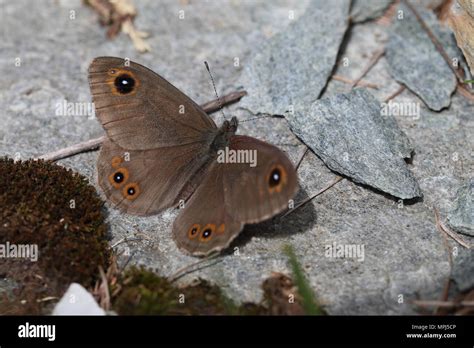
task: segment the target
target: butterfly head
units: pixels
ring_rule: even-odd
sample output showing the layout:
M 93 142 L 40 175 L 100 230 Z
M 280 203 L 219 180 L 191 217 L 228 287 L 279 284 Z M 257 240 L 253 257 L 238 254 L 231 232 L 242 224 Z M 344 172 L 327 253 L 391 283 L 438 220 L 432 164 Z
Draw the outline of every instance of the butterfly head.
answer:
M 222 126 L 223 131 L 226 133 L 232 133 L 232 136 L 237 131 L 238 125 L 238 121 L 236 117 L 234 115 L 230 121 L 226 120 L 224 122 Z

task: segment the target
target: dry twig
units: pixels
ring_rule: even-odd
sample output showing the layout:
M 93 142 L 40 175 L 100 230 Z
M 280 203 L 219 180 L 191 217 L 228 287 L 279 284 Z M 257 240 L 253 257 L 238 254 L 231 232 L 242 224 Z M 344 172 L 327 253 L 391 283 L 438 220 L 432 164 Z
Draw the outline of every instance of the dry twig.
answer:
M 110 308 L 110 295 L 109 291 L 108 280 L 104 271 L 102 267 L 100 266 L 99 265 L 99 270 L 102 282 L 101 283 L 100 288 L 103 295 L 101 299 L 100 307 L 101 306 L 107 312 Z
M 106 138 L 105 134 L 103 136 L 80 143 L 49 153 L 40 156 L 35 159 L 41 159 L 45 160 L 54 161 L 65 158 L 84 152 L 98 149 Z
M 450 277 L 448 277 L 444 287 L 443 292 L 441 295 L 440 301 L 447 301 L 449 296 L 449 292 L 451 281 Z M 435 307 L 434 309 L 434 313 L 435 315 L 439 314 L 440 307 Z M 451 258 L 451 254 L 450 252 L 450 256 Z
M 134 20 L 137 15 L 137 12 L 131 0 L 85 0 L 85 3 L 94 9 L 99 15 L 99 19 L 101 24 L 109 27 L 107 34 L 108 38 L 113 38 L 121 31 L 129 36 L 136 50 L 140 52 L 145 52 L 151 50 L 150 46 L 144 39 L 149 36 L 148 33 L 143 32 L 136 29 L 133 23 Z
M 303 201 L 298 204 L 292 209 L 287 211 L 283 216 L 284 217 L 290 214 L 296 210 L 297 209 L 303 206 L 332 187 L 345 178 L 338 176 L 337 176 L 335 180 L 334 180 L 329 184 L 314 195 L 307 198 Z
M 332 75 L 332 79 L 342 82 L 352 85 L 354 84 L 354 81 L 345 77 L 338 75 Z M 360 80 L 357 84 L 359 86 L 375 89 L 377 89 L 380 87 L 376 84 Z
M 373 54 L 373 55 L 369 63 L 356 80 L 354 80 L 350 86 L 352 88 L 358 85 L 362 79 L 362 78 L 366 76 L 368 72 L 372 69 L 381 57 L 385 54 L 385 50 L 383 49 Z
M 177 280 L 185 275 L 195 271 L 197 271 L 203 268 L 208 267 L 222 261 L 222 258 L 217 260 L 213 263 L 199 267 L 196 266 L 198 266 L 206 263 L 209 261 L 216 259 L 220 254 L 221 253 L 217 252 L 215 253 L 210 255 L 203 259 L 196 262 L 191 263 L 191 264 L 184 267 L 175 272 L 174 274 L 168 277 L 169 282 L 173 282 Z
M 297 172 L 306 154 L 308 153 L 309 149 L 305 144 L 305 150 L 303 154 L 299 160 L 296 167 L 296 170 Z
M 421 17 L 418 12 L 412 4 L 407 0 L 402 0 L 408 7 L 413 13 L 420 24 L 425 31 L 436 48 L 448 65 L 452 71 L 453 71 L 457 78 L 459 83 L 462 84 L 464 83 L 464 77 L 461 73 L 459 67 L 457 70 L 452 64 L 451 58 L 448 55 L 444 49 L 441 44 L 431 30 Z
M 436 225 L 441 231 L 445 233 L 457 242 L 462 246 L 468 249 L 471 249 L 472 245 L 467 242 L 460 236 L 456 233 L 450 230 L 441 220 L 439 216 L 439 212 L 438 212 L 437 208 L 434 208 L 435 217 L 436 221 Z
M 401 94 L 406 88 L 404 85 L 400 85 L 400 87 L 393 93 L 387 97 L 385 98 L 384 102 L 387 102 Z
M 463 306 L 470 307 L 474 307 L 474 301 L 463 301 L 457 302 L 453 301 L 449 301 L 427 300 L 414 300 L 413 303 L 414 304 L 418 306 L 428 307 L 432 307 L 449 308 Z

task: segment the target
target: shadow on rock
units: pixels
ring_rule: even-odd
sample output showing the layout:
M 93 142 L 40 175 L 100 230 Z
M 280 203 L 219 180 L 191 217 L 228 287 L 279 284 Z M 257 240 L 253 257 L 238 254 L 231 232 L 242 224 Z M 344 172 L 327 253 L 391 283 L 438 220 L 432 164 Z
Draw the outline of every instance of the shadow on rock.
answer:
M 272 218 L 261 223 L 248 225 L 245 226 L 243 231 L 232 243 L 225 253 L 228 254 L 233 252 L 234 248 L 244 245 L 254 236 L 261 238 L 282 238 L 297 233 L 303 233 L 308 230 L 309 230 L 316 224 L 317 220 L 316 214 L 312 204 L 308 203 L 296 209 L 285 217 L 286 211 Z M 294 199 L 295 203 L 295 206 L 309 197 L 306 191 L 301 188 L 300 189 Z

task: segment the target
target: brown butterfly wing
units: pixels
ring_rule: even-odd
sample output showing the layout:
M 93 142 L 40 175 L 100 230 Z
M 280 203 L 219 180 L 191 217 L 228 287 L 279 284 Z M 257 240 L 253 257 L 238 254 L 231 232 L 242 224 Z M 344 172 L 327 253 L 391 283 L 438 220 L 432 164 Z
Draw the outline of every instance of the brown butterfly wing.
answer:
M 210 117 L 195 103 L 183 93 L 163 78 L 149 69 L 137 63 L 129 62 L 129 66 L 125 66 L 125 59 L 111 57 L 99 57 L 94 59 L 89 68 L 89 82 L 97 116 L 107 133 L 108 137 L 121 147 L 130 150 L 144 150 L 174 146 L 182 146 L 199 142 L 204 142 L 210 137 L 209 133 L 215 132 L 216 126 Z
M 225 165 L 224 180 L 224 185 L 226 193 L 226 205 L 233 210 L 233 218 L 246 223 L 257 223 L 265 220 L 288 208 L 289 200 L 293 198 L 297 190 L 297 176 L 293 165 L 286 155 L 275 146 L 251 137 L 238 135 L 231 138 L 229 149 L 236 150 L 256 151 L 256 167 L 250 167 L 248 163 L 235 163 Z M 276 174 L 280 180 L 272 180 L 272 176 Z
M 230 149 L 239 150 L 256 150 L 257 156 L 257 163 L 256 167 L 250 167 L 248 163 L 218 163 L 214 161 L 201 184 L 186 204 L 184 209 L 178 216 L 173 225 L 173 235 L 179 247 L 194 255 L 204 255 L 226 248 L 241 231 L 244 224 L 260 222 L 271 217 L 285 209 L 297 190 L 297 182 L 295 169 L 285 154 L 277 148 L 262 141 L 244 136 L 235 136 L 231 138 Z M 275 169 L 279 170 L 281 180 L 277 185 L 274 181 L 269 186 L 269 178 Z
M 211 159 L 205 147 L 197 143 L 174 147 L 167 147 L 149 150 L 137 151 L 125 150 L 108 139 L 102 145 L 97 164 L 98 170 L 98 182 L 108 199 L 118 208 L 130 214 L 143 215 L 150 215 L 172 206 L 176 206 L 180 199 L 185 200 L 199 183 L 199 171 L 206 167 Z
M 229 211 L 224 204 L 225 199 L 224 180 L 224 165 L 214 162 L 205 174 L 205 178 L 186 204 L 184 209 L 175 220 L 173 224 L 173 236 L 179 248 L 191 254 L 199 256 L 203 256 L 215 251 L 221 250 L 229 245 L 242 229 L 244 224 L 232 218 L 231 211 Z

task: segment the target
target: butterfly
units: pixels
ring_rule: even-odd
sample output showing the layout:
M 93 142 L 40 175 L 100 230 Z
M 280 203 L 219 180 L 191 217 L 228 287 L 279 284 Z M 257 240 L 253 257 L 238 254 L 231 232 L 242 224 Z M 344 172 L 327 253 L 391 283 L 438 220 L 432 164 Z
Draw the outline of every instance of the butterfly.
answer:
M 245 225 L 261 222 L 285 210 L 297 190 L 297 175 L 292 163 L 284 153 L 276 147 L 260 140 L 243 135 L 236 135 L 238 120 L 234 117 L 218 127 L 203 109 L 165 79 L 144 66 L 124 59 L 112 57 L 98 57 L 93 60 L 89 68 L 89 83 L 97 117 L 107 135 L 97 160 L 98 182 L 109 201 L 117 208 L 129 214 L 146 216 L 159 213 L 165 209 L 180 205 L 181 209 L 172 226 L 172 235 L 179 248 L 192 255 L 202 256 L 225 249 L 239 234 Z M 255 154 L 255 164 L 235 160 L 240 153 L 245 161 L 245 154 Z

